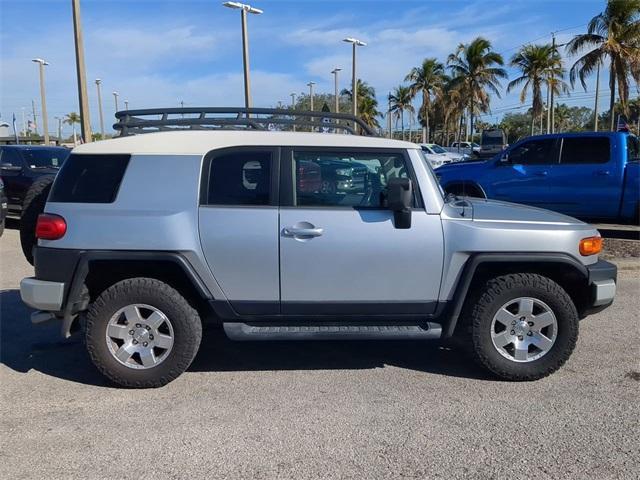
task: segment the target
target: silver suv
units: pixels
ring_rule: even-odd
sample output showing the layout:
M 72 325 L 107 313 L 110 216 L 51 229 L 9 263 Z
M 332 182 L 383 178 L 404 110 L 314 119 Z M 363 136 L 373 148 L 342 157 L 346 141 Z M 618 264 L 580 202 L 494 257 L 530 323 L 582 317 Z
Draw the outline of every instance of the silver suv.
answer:
M 199 348 L 203 319 L 215 319 L 231 339 L 464 339 L 479 362 L 500 378 L 511 380 L 535 380 L 554 372 L 568 359 L 577 341 L 579 319 L 612 304 L 616 288 L 616 267 L 597 258 L 602 241 L 596 229 L 575 219 L 539 209 L 501 202 L 444 196 L 419 145 L 369 136 L 306 132 L 300 130 L 367 132 L 367 127 L 344 115 L 323 114 L 323 119 L 306 118 L 302 112 L 286 121 L 239 109 L 239 116 L 209 118 L 210 108 L 172 118 L 173 111 L 160 112 L 161 120 L 146 119 L 158 110 L 119 112 L 122 137 L 77 147 L 58 174 L 37 225 L 38 245 L 34 248 L 35 276 L 21 281 L 21 299 L 35 310 L 32 322 L 60 319 L 65 337 L 82 324 L 88 352 L 99 370 L 117 384 L 132 387 L 160 387 L 187 370 Z M 172 130 L 140 135 L 149 130 Z

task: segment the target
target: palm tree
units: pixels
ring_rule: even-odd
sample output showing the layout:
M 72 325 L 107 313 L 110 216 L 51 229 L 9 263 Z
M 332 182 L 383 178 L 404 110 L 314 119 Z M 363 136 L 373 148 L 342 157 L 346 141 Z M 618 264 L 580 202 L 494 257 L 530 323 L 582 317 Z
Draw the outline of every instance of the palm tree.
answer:
M 420 111 L 421 119 L 423 124 L 422 137 L 423 143 L 427 143 L 430 136 L 429 112 L 431 105 L 431 95 L 438 93 L 441 89 L 443 85 L 445 76 L 444 65 L 433 58 L 425 58 L 420 66 L 413 68 L 405 78 L 405 81 L 411 82 L 409 87 L 414 98 L 418 93 L 422 93 L 422 103 Z
M 564 75 L 560 56 L 551 44 L 544 45 L 524 45 L 512 58 L 510 64 L 520 70 L 521 75 L 509 83 L 507 87 L 507 93 L 517 86 L 523 85 L 520 95 L 520 102 L 525 103 L 528 90 L 531 90 L 533 99 L 532 108 L 531 135 L 534 131 L 535 118 L 543 113 L 542 85 L 546 84 L 548 89 L 553 89 L 554 93 L 558 93 L 567 86 L 562 79 Z
M 577 77 L 586 91 L 586 84 L 585 79 L 601 64 L 609 60 L 609 72 L 610 104 L 609 108 L 610 130 L 614 129 L 615 121 L 614 117 L 616 86 L 623 111 L 626 112 L 629 93 L 629 80 L 631 76 L 636 82 L 640 81 L 640 0 L 609 0 L 604 11 L 592 18 L 588 25 L 587 33 L 577 35 L 567 44 L 566 51 L 571 55 L 577 54 L 586 48 L 594 47 L 576 61 L 570 71 L 570 79 L 573 86 Z
M 393 112 L 395 118 L 401 120 L 402 135 L 402 139 L 405 139 L 404 128 L 404 111 L 414 114 L 415 110 L 412 104 L 412 100 L 411 89 L 406 86 L 397 86 L 389 97 L 390 103 L 390 112 Z
M 74 147 L 77 143 L 77 136 L 76 131 L 75 124 L 81 122 L 81 118 L 79 114 L 75 112 L 70 112 L 72 113 L 67 114 L 64 119 L 64 123 L 67 124 L 71 125 L 73 130 L 73 133 Z
M 504 63 L 502 56 L 493 50 L 490 42 L 482 37 L 478 37 L 468 44 L 460 44 L 455 52 L 449 55 L 447 63 L 453 74 L 453 87 L 463 87 L 468 96 L 468 104 L 471 132 L 473 136 L 474 116 L 476 111 L 485 112 L 489 109 L 490 98 L 487 89 L 500 98 L 500 93 L 498 89 L 500 85 L 499 78 L 507 78 L 506 71 L 501 67 Z
M 357 88 L 358 116 L 368 125 L 372 127 L 380 127 L 377 118 L 382 113 L 377 110 L 378 104 L 376 97 L 375 89 L 366 82 L 360 79 L 357 79 Z M 340 94 L 349 97 L 351 102 L 353 101 L 351 89 L 343 89 Z

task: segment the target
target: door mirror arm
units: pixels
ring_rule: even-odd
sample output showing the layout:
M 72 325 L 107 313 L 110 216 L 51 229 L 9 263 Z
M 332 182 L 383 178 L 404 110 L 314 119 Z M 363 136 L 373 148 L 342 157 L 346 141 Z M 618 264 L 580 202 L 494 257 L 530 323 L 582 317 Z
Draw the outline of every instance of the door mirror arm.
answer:
M 411 180 L 407 178 L 393 178 L 388 181 L 387 190 L 387 208 L 394 212 L 394 226 L 398 229 L 407 229 L 411 227 L 411 208 L 413 201 L 413 189 Z

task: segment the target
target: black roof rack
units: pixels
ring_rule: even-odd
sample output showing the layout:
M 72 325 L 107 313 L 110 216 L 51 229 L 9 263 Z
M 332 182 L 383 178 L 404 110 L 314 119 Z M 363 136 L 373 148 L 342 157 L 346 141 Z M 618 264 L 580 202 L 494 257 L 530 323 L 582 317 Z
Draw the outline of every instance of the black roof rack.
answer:
M 375 136 L 373 130 L 360 119 L 349 114 L 314 111 L 300 111 L 285 109 L 262 108 L 218 107 L 189 107 L 187 108 L 161 108 L 117 111 L 115 115 L 118 121 L 112 126 L 123 136 L 162 131 L 207 130 L 260 130 L 265 131 L 276 130 L 294 130 L 298 126 L 308 131 L 337 132 L 370 136 Z

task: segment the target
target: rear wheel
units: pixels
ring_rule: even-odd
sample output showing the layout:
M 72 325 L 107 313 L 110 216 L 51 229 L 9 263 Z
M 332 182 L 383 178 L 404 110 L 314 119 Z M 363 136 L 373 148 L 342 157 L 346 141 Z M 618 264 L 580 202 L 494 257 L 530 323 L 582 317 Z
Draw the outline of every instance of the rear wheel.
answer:
M 510 274 L 489 280 L 471 302 L 467 312 L 471 325 L 473 351 L 477 360 L 486 368 L 501 378 L 508 380 L 534 380 L 547 376 L 561 367 L 571 355 L 577 341 L 579 318 L 574 304 L 565 290 L 549 278 L 535 274 Z
M 43 213 L 50 190 L 55 177 L 52 175 L 46 175 L 36 179 L 29 189 L 25 197 L 20 222 L 20 240 L 23 253 L 28 262 L 33 265 L 33 248 L 37 242 L 35 234 L 37 220 L 39 215 Z
M 198 314 L 176 290 L 161 281 L 148 278 L 134 278 L 119 282 L 106 290 L 92 304 L 87 314 L 85 339 L 89 354 L 96 367 L 112 381 L 122 386 L 139 388 L 160 387 L 175 379 L 188 368 L 196 354 L 201 340 L 202 328 Z

